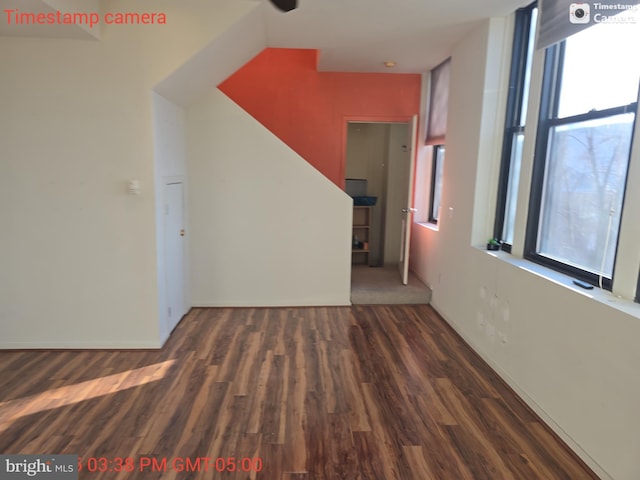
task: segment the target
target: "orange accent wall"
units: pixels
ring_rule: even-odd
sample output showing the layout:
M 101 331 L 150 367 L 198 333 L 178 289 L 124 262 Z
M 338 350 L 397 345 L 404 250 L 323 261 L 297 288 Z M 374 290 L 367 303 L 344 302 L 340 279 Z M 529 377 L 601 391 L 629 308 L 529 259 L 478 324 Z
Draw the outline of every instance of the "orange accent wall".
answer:
M 345 134 L 347 120 L 380 121 L 406 121 L 419 112 L 421 77 L 417 74 L 397 74 L 318 72 L 316 68 L 318 55 L 317 50 L 267 48 L 218 86 L 222 91 L 338 186 L 344 189 Z

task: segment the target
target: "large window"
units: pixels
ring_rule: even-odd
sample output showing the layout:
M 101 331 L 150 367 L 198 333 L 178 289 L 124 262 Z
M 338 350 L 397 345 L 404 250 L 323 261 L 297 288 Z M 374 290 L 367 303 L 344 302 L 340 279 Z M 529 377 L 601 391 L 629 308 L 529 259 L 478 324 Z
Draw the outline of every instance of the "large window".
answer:
M 503 244 L 503 249 L 510 251 L 513 241 L 517 199 L 524 138 L 524 133 L 531 76 L 531 69 L 535 37 L 535 28 L 538 10 L 535 3 L 527 7 L 520 9 L 516 13 L 513 48 L 509 87 L 501 168 L 498 190 L 496 214 L 494 230 L 494 238 L 499 239 Z
M 547 49 L 538 127 L 525 246 L 525 257 L 605 288 L 611 289 L 634 125 L 636 117 L 640 72 L 640 57 L 629 54 L 629 49 L 638 44 L 638 30 L 629 25 L 601 24 L 594 25 Z

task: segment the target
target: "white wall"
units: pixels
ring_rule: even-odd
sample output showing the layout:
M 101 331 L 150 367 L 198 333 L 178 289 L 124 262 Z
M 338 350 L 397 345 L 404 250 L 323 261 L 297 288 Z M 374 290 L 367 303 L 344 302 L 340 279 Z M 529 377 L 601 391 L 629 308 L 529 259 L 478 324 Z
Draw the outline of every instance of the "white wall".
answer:
M 0 177 L 3 260 L 0 291 L 2 348 L 55 347 L 158 347 L 155 277 L 153 170 L 151 143 L 143 139 L 151 139 L 150 94 L 144 88 L 139 69 L 130 70 L 131 57 L 120 50 L 94 42 L 0 38 L 0 58 L 4 66 L 0 81 L 2 93 L 0 120 L 3 150 Z M 136 197 L 126 195 L 125 181 L 138 178 L 142 185 L 142 196 Z M 109 59 L 103 50 L 123 56 Z
M 191 278 L 192 305 L 197 306 L 225 306 L 346 305 L 350 304 L 351 199 L 237 105 L 216 89 L 187 109 L 187 130 L 188 148 Z
M 170 333 L 168 306 L 168 290 L 169 286 L 165 261 L 165 242 L 164 229 L 165 213 L 164 206 L 166 202 L 164 197 L 165 185 L 170 182 L 182 182 L 187 193 L 186 146 L 186 117 L 184 109 L 169 101 L 157 93 L 153 93 L 154 145 L 155 176 L 156 222 L 156 244 L 158 299 L 159 325 L 161 339 L 163 343 Z M 184 289 L 185 297 L 182 305 L 172 307 L 171 315 L 180 318 L 188 311 L 188 301 L 190 297 L 188 285 L 188 270 L 184 271 L 177 273 L 181 276 Z M 188 247 L 187 246 L 185 265 L 188 269 Z M 188 223 L 188 212 L 186 212 L 185 224 Z
M 512 40 L 505 19 L 493 19 L 471 34 L 453 50 L 452 78 L 441 216 L 437 231 L 417 224 L 412 235 L 412 268 L 433 290 L 433 305 L 444 317 L 602 478 L 633 480 L 640 478 L 640 461 L 636 452 L 640 441 L 640 386 L 637 369 L 640 364 L 640 307 L 608 294 L 594 293 L 595 299 L 571 286 L 570 279 L 541 269 L 514 256 L 489 254 L 480 247 L 491 234 L 497 162 L 500 158 L 500 139 L 506 93 L 503 89 L 506 66 L 504 50 Z
M 171 21 L 165 26 L 113 26 L 103 28 L 101 42 L 0 37 L 0 146 L 0 225 L 0 348 L 103 348 L 159 347 L 162 341 L 159 329 L 155 211 L 152 103 L 151 89 L 256 5 L 245 2 L 213 3 L 192 0 L 170 0 L 154 2 L 154 8 L 165 11 Z M 126 195 L 125 186 L 128 179 L 140 179 L 143 193 L 138 197 Z M 113 11 L 137 8 L 127 0 L 110 1 Z

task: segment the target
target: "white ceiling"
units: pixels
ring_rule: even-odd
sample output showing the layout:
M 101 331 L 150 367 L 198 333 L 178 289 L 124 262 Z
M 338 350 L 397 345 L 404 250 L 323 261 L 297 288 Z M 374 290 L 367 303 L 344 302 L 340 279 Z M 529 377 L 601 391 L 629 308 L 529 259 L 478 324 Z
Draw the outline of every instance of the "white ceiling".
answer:
M 397 65 L 392 71 L 400 73 L 419 73 L 428 71 L 446 58 L 454 45 L 483 19 L 507 15 L 533 0 L 298 0 L 298 8 L 285 14 L 272 6 L 268 0 L 263 0 L 266 4 L 265 13 L 268 45 L 278 47 L 314 48 L 320 50 L 319 70 L 325 71 L 390 72 L 382 63 L 388 60 L 396 61 Z
M 286 13 L 279 11 L 268 0 L 261 0 L 268 46 L 278 47 L 318 49 L 320 53 L 319 71 L 419 73 L 428 71 L 446 58 L 454 45 L 483 19 L 507 15 L 532 0 L 298 0 L 298 8 Z M 2 12 L 4 17 L 0 23 L 0 35 L 46 37 L 87 38 L 87 33 L 74 26 L 7 26 L 6 15 Z M 54 11 L 49 4 L 55 0 L 0 0 L 3 9 L 19 7 L 23 11 Z M 392 69 L 385 68 L 383 61 L 394 60 L 398 65 Z

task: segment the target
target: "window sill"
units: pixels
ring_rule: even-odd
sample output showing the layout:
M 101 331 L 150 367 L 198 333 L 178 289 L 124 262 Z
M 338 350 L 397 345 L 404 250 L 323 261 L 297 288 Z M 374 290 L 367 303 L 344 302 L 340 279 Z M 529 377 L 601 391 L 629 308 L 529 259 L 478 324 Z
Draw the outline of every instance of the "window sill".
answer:
M 599 303 L 610 307 L 639 319 L 640 319 L 640 304 L 636 303 L 632 300 L 616 296 L 612 292 L 595 287 L 591 290 L 586 290 L 573 284 L 574 278 L 565 274 L 556 271 L 525 259 L 515 257 L 508 253 L 503 251 L 489 251 L 484 248 L 478 247 L 474 248 L 501 261 L 549 281 Z
M 433 231 L 439 231 L 439 229 L 438 224 L 433 223 L 429 222 L 414 222 L 414 224 Z

